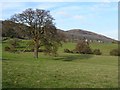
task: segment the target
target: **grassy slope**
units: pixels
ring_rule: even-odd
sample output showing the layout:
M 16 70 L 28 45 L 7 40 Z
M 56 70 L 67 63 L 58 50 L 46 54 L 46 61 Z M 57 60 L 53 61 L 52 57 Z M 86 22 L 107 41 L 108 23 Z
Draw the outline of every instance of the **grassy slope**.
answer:
M 76 88 L 80 87 L 81 88 L 85 88 L 87 87 L 92 88 L 96 87 L 100 88 L 104 87 L 117 87 L 118 73 L 118 67 L 117 65 L 118 61 L 118 57 L 112 56 L 104 56 L 88 55 L 68 54 L 62 53 L 64 48 L 68 48 L 73 49 L 73 46 L 76 44 L 70 43 L 65 43 L 62 48 L 59 49 L 59 56 L 57 57 L 47 56 L 42 53 L 39 53 L 39 59 L 37 60 L 33 58 L 32 53 L 24 53 L 16 54 L 5 52 L 3 52 L 3 86 L 4 88 L 17 87 L 21 87 L 26 88 L 30 87 L 34 88 L 46 87 L 53 88 L 57 87 L 58 88 L 63 87 Z M 102 49 L 105 51 L 104 49 L 108 49 L 106 48 Z
M 118 48 L 118 45 L 117 44 L 105 43 L 93 43 L 89 45 L 92 47 L 90 48 L 95 49 L 100 49 L 103 55 L 109 55 L 109 52 L 113 49 Z
M 118 48 L 118 45 L 117 44 L 105 43 L 90 43 L 90 47 L 93 49 L 100 49 L 102 53 L 102 55 L 109 55 L 109 52 L 113 49 Z M 73 50 L 75 48 L 76 44 L 77 43 L 65 43 L 67 44 L 63 44 L 62 48 L 59 49 L 59 51 L 63 52 L 65 50 L 63 49 L 68 49 Z

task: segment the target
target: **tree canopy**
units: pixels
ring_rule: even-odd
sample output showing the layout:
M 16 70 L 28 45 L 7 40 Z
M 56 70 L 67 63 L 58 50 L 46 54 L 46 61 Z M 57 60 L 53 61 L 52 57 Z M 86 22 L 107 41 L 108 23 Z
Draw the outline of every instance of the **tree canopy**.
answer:
M 57 30 L 55 26 L 54 19 L 50 14 L 50 12 L 45 10 L 39 9 L 34 10 L 30 8 L 28 9 L 27 9 L 21 13 L 15 14 L 10 18 L 10 21 L 15 23 L 17 24 L 16 29 L 18 29 L 22 30 L 25 34 L 26 35 L 31 38 L 34 43 L 34 57 L 37 58 L 38 58 L 38 49 L 41 47 L 39 46 L 44 46 L 46 50 L 47 53 L 50 53 L 57 54 L 58 45 L 59 47 L 61 44 L 60 40 L 58 36 Z

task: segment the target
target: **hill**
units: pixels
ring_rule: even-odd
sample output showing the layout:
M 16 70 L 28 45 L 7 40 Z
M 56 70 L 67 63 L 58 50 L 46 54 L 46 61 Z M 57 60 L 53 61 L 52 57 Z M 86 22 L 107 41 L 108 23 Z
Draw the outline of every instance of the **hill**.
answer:
M 61 36 L 63 34 L 66 38 L 67 41 L 75 41 L 73 42 L 78 41 L 82 39 L 87 40 L 91 42 L 116 42 L 116 40 L 110 38 L 103 35 L 102 35 L 92 32 L 86 30 L 78 29 L 73 29 L 65 31 L 60 29 L 58 29 L 58 33 L 62 33 Z M 21 30 L 14 30 L 15 26 L 16 26 L 18 25 L 13 23 L 14 22 L 4 21 L 0 21 L 2 24 L 2 29 L 1 28 L 0 33 L 1 31 L 2 30 L 2 36 L 5 37 L 12 37 L 23 38 L 27 37 L 25 33 L 21 32 Z M 19 24 L 18 24 L 19 27 L 21 25 Z
M 79 29 L 73 29 L 65 31 L 60 29 L 58 29 L 58 32 L 65 34 L 67 41 L 73 41 L 84 40 L 82 39 L 92 42 L 115 42 L 117 41 L 113 39 L 100 34 L 99 34 L 85 30 Z

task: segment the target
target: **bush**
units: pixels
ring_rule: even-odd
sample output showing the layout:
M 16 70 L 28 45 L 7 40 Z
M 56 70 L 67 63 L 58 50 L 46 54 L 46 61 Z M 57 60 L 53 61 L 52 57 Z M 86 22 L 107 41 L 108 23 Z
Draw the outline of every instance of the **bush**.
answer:
M 7 46 L 3 49 L 6 51 L 10 51 L 10 47 Z
M 68 49 L 64 49 L 64 52 L 66 53 L 70 53 L 72 52 Z
M 2 37 L 2 41 L 8 40 L 8 37 Z
M 120 50 L 116 49 L 114 49 L 110 51 L 110 55 L 116 56 L 120 56 Z
M 76 46 L 75 51 L 82 54 L 92 54 L 92 51 L 89 45 L 89 43 L 82 40 L 83 41 L 79 41 Z
M 74 49 L 72 52 L 75 53 L 80 53 Z
M 7 46 L 5 47 L 5 51 L 13 52 L 14 53 L 18 51 L 14 48 L 15 47 L 9 46 L 11 47 Z
M 74 53 L 74 52 L 68 49 L 64 49 L 64 52 L 67 53 Z
M 93 54 L 97 55 L 101 55 L 102 54 L 100 50 L 101 49 L 95 49 L 93 52 Z
M 92 54 L 92 51 L 90 47 L 88 46 L 84 46 L 84 48 L 79 52 L 82 54 Z

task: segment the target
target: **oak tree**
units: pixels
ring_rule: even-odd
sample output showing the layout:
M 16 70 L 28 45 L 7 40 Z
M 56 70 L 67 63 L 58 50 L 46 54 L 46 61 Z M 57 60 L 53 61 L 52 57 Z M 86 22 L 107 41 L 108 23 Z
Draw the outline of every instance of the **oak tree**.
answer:
M 59 39 L 57 37 L 58 33 L 57 35 L 57 30 L 53 21 L 54 19 L 50 14 L 50 12 L 45 10 L 39 9 L 34 10 L 30 8 L 28 9 L 27 9 L 21 13 L 15 14 L 12 16 L 10 20 L 13 22 L 15 22 L 17 24 L 25 26 L 26 27 L 17 27 L 20 28 L 26 33 L 26 36 L 27 34 L 29 38 L 30 37 L 34 43 L 34 57 L 37 58 L 38 58 L 38 49 L 42 46 L 44 46 L 47 52 L 51 53 L 52 52 L 56 54 L 57 49 L 60 44 L 61 44 Z

